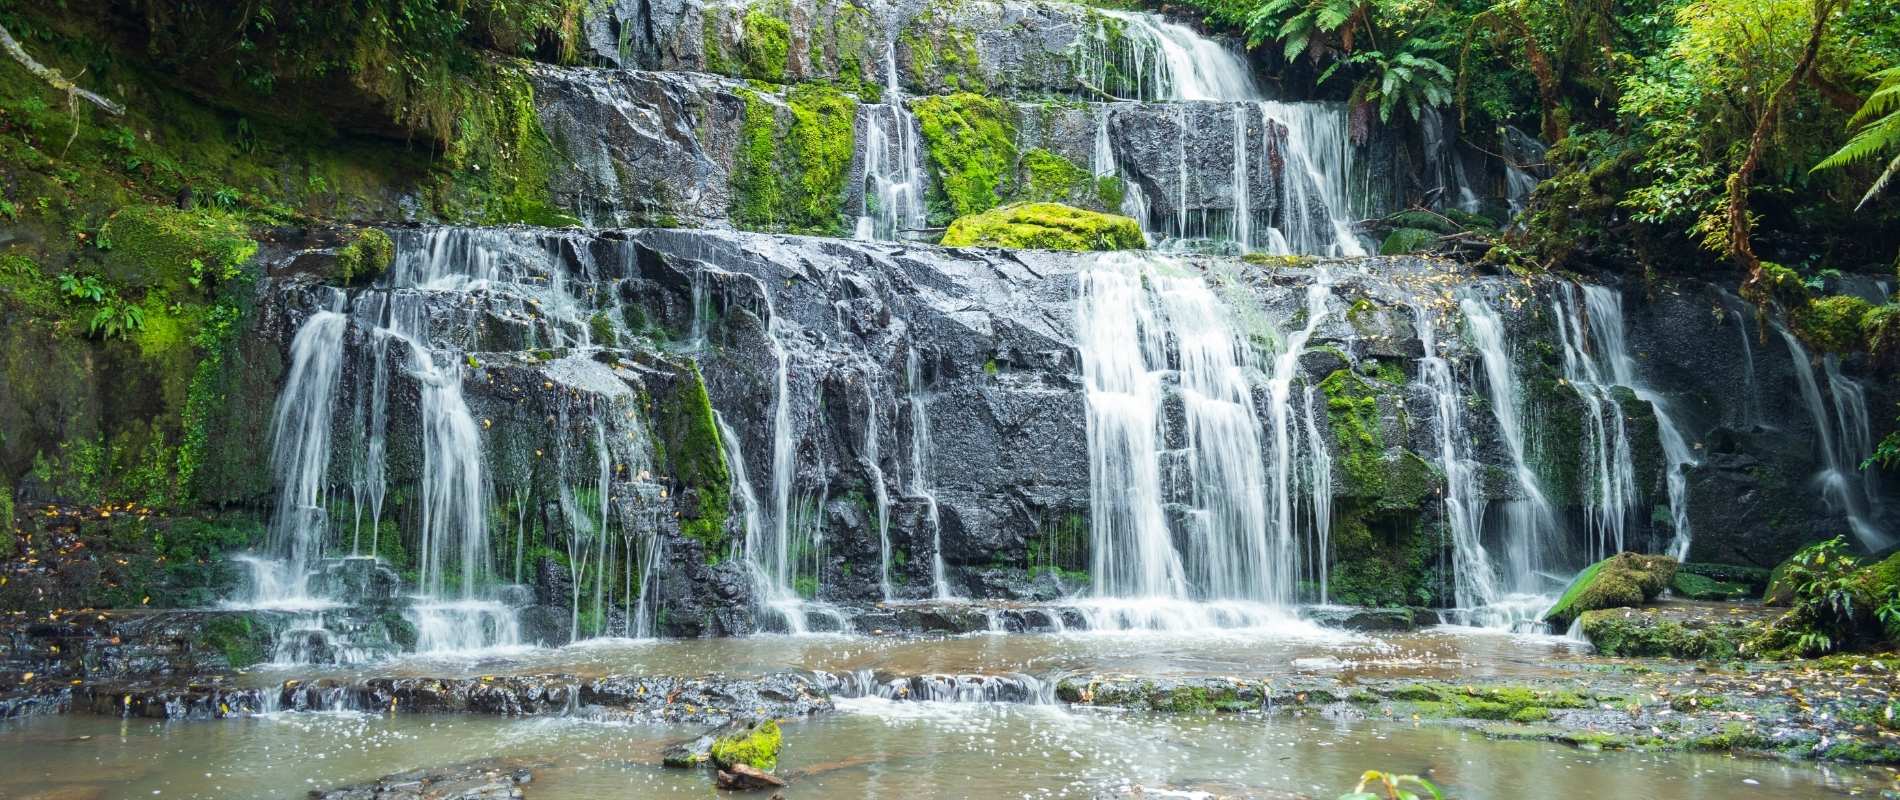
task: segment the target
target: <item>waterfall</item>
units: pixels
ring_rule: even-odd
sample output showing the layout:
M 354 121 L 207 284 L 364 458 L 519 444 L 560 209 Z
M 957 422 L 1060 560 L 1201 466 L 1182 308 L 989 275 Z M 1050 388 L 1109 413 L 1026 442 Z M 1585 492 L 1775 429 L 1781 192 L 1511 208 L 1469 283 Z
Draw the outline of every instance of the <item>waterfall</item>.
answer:
M 891 545 L 889 533 L 889 501 L 880 460 L 878 398 L 875 389 L 874 369 L 868 369 L 864 377 L 867 423 L 862 453 L 866 466 L 867 474 L 872 484 L 876 527 L 878 535 L 880 560 L 879 583 L 882 598 L 887 602 L 893 598 L 891 574 Z
M 327 506 L 333 408 L 344 356 L 343 337 L 349 318 L 333 309 L 314 312 L 297 331 L 291 346 L 292 364 L 272 422 L 272 465 L 278 493 L 269 532 L 269 548 L 276 561 L 252 559 L 252 604 L 260 606 L 301 606 L 319 602 L 308 594 L 308 576 L 324 556 L 329 527 Z
M 1553 319 L 1564 355 L 1564 381 L 1576 394 L 1586 410 L 1583 460 L 1590 476 L 1584 511 L 1592 536 L 1590 557 L 1594 562 L 1627 549 L 1627 530 L 1638 499 L 1632 453 L 1626 418 L 1611 381 L 1591 354 L 1583 316 L 1575 311 L 1574 286 L 1565 284 L 1558 286 L 1552 302 Z
M 1284 166 L 1278 182 L 1280 221 L 1274 232 L 1284 241 L 1285 254 L 1345 256 L 1366 256 L 1367 251 L 1352 228 L 1354 216 L 1348 183 L 1353 170 L 1353 151 L 1346 108 L 1340 104 L 1312 103 L 1287 103 L 1268 101 L 1260 104 L 1263 121 L 1262 153 L 1279 153 Z M 1284 130 L 1284 136 L 1276 136 L 1276 130 Z
M 1322 268 L 1316 268 L 1313 281 L 1308 285 L 1304 298 L 1305 323 L 1302 328 L 1286 338 L 1274 359 L 1268 385 L 1268 416 L 1271 426 L 1272 455 L 1271 499 L 1274 545 L 1267 567 L 1270 571 L 1267 577 L 1270 594 L 1262 599 L 1277 603 L 1290 601 L 1293 577 L 1283 571 L 1285 565 L 1292 563 L 1295 524 L 1293 486 L 1298 432 L 1292 429 L 1291 391 L 1305 347 L 1326 317 L 1328 301 L 1332 296 L 1329 274 Z M 1238 452 L 1233 455 L 1258 464 L 1260 457 L 1255 447 L 1255 453 Z M 1208 322 L 1219 323 L 1223 315 L 1209 313 Z M 1311 450 L 1329 460 L 1324 447 L 1316 447 Z M 1232 342 L 1233 350 L 1242 350 L 1244 343 Z M 1247 411 L 1251 416 L 1253 410 L 1249 399 Z
M 1333 491 L 1332 476 L 1332 462 L 1327 443 L 1318 426 L 1319 412 L 1315 410 L 1324 404 L 1318 387 L 1308 386 L 1304 392 L 1303 422 L 1306 438 L 1307 495 L 1310 500 L 1314 539 L 1312 574 L 1318 589 L 1318 602 L 1326 605 L 1329 601 L 1329 562 Z
M 1777 326 L 1792 358 L 1803 401 L 1818 438 L 1816 443 L 1822 466 L 1814 478 L 1829 509 L 1845 516 L 1855 537 L 1871 552 L 1879 552 L 1892 545 L 1894 540 L 1877 523 L 1879 496 L 1872 475 L 1859 469 L 1861 462 L 1874 450 L 1863 390 L 1840 373 L 1833 355 L 1823 358 L 1832 406 L 1822 396 L 1809 353 L 1788 329 Z
M 932 532 L 932 593 L 936 599 L 951 599 L 955 597 L 947 582 L 941 542 L 941 521 L 938 502 L 931 487 L 930 475 L 932 444 L 928 414 L 927 388 L 923 379 L 920 351 L 913 345 L 906 353 L 906 385 L 911 424 L 911 494 L 926 501 L 926 521 Z
M 1188 27 L 1145 13 L 1096 8 L 1099 16 L 1091 35 L 1078 42 L 1079 72 L 1101 93 L 1119 99 L 1147 101 L 1254 101 L 1262 96 L 1244 59 L 1230 48 L 1202 36 Z
M 1424 357 L 1420 360 L 1420 382 L 1431 398 L 1435 422 L 1434 440 L 1446 482 L 1444 511 L 1453 547 L 1453 582 L 1455 607 L 1478 613 L 1497 606 L 1505 593 L 1498 580 L 1498 572 L 1483 544 L 1483 522 L 1486 500 L 1469 447 L 1469 440 L 1462 415 L 1465 399 L 1448 360 L 1438 352 L 1435 322 L 1422 306 L 1414 309 Z
M 1699 463 L 1670 413 L 1667 402 L 1638 377 L 1634 357 L 1627 345 L 1621 295 L 1602 286 L 1585 286 L 1582 290 L 1588 311 L 1589 325 L 1599 356 L 1609 367 L 1608 374 L 1613 382 L 1630 390 L 1641 400 L 1651 405 L 1657 424 L 1657 432 L 1666 463 L 1665 483 L 1672 520 L 1673 534 L 1667 553 L 1680 561 L 1687 558 L 1691 537 L 1688 507 L 1686 469 Z
M 864 148 L 862 206 L 855 224 L 855 238 L 862 240 L 898 240 L 908 231 L 923 227 L 925 214 L 922 154 L 918 141 L 916 120 L 908 107 L 898 76 L 893 44 L 887 43 L 884 55 L 885 88 L 883 103 L 860 106 L 861 143 Z
M 1507 506 L 1507 529 L 1505 533 L 1505 577 L 1512 592 L 1535 595 L 1543 578 L 1547 540 L 1556 534 L 1556 516 L 1524 455 L 1524 405 L 1518 398 L 1518 379 L 1512 366 L 1511 346 L 1505 337 L 1505 324 L 1491 305 L 1472 295 L 1458 301 L 1484 370 L 1484 378 L 1499 436 L 1511 458 L 1511 468 L 1522 496 Z
M 1758 383 L 1749 316 L 1753 313 L 1753 307 L 1734 294 L 1725 290 L 1719 290 L 1724 310 L 1732 315 L 1743 355 L 1743 396 L 1738 406 L 1740 418 L 1736 422 L 1743 426 L 1759 425 L 1764 421 L 1761 406 L 1761 395 Z
M 1300 351 L 1323 312 L 1328 289 L 1322 283 L 1308 293 L 1309 323 L 1280 353 L 1269 388 L 1275 421 L 1271 512 L 1265 458 L 1253 400 L 1251 348 L 1232 326 L 1225 308 L 1205 282 L 1178 263 L 1159 257 L 1112 253 L 1098 258 L 1093 268 L 1078 274 L 1077 337 L 1086 392 L 1091 491 L 1091 565 L 1095 605 L 1091 628 L 1170 628 L 1261 623 L 1264 611 L 1290 602 L 1297 559 L 1293 544 L 1291 380 Z M 1193 543 L 1185 553 L 1178 549 L 1163 478 L 1163 462 L 1182 464 L 1188 507 L 1182 514 L 1183 540 Z M 1179 403 L 1184 449 L 1170 453 L 1164 421 L 1171 402 Z

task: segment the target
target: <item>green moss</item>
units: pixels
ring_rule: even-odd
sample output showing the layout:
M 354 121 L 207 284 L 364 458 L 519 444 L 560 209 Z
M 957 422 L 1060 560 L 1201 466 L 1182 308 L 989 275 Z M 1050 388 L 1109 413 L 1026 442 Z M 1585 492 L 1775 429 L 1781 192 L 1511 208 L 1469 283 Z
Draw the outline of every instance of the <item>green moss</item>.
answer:
M 618 338 L 610 317 L 605 311 L 599 311 L 590 317 L 589 322 L 590 335 L 595 345 L 611 348 L 618 346 Z
M 753 230 L 780 231 L 820 235 L 839 235 L 844 231 L 843 197 L 856 144 L 856 100 L 835 88 L 811 83 L 793 88 L 785 98 L 788 120 L 782 120 L 773 100 L 753 89 L 739 90 L 746 103 L 733 175 L 734 219 L 740 227 Z
M 254 255 L 258 247 L 243 223 L 223 213 L 211 211 L 182 211 L 170 206 L 145 205 L 126 208 L 110 219 L 100 230 L 98 245 L 105 253 L 102 263 L 105 278 L 131 289 L 161 289 L 178 296 L 194 293 L 209 282 L 237 277 L 240 266 Z
M 682 493 L 681 534 L 702 543 L 708 562 L 717 562 L 727 554 L 728 544 L 727 522 L 730 502 L 730 476 L 717 426 L 702 377 L 695 364 L 688 375 L 677 381 L 671 393 L 655 410 L 657 443 L 655 458 L 660 474 L 671 476 Z
M 949 226 L 942 240 L 945 247 L 995 247 L 1025 249 L 1088 251 L 1138 249 L 1147 246 L 1138 223 L 1126 217 L 1089 211 L 1053 203 L 1027 203 L 1008 206 L 959 218 Z
M 1688 599 L 1699 600 L 1731 600 L 1749 597 L 1753 592 L 1744 584 L 1721 581 L 1701 575 L 1679 570 L 1671 581 L 1670 588 L 1675 595 Z
M 1439 478 L 1428 462 L 1408 451 L 1389 454 L 1385 439 L 1379 399 L 1382 394 L 1397 391 L 1397 386 L 1383 382 L 1375 384 L 1348 368 L 1342 368 L 1327 376 L 1318 386 L 1327 399 L 1328 416 L 1335 446 L 1335 458 L 1346 480 L 1340 488 L 1340 494 L 1373 500 L 1379 508 L 1389 510 L 1415 509 L 1437 485 Z M 1398 385 L 1404 385 L 1403 375 L 1399 373 Z
M 1062 156 L 1045 149 L 1038 148 L 1023 152 L 1020 163 L 1026 199 L 1035 202 L 1058 203 L 1080 203 L 1090 191 L 1092 180 L 1090 173 Z
M 1859 297 L 1848 295 L 1834 295 L 1814 300 L 1789 312 L 1789 321 L 1795 333 L 1804 341 L 1816 349 L 1833 353 L 1851 352 L 1860 348 L 1865 340 L 1862 330 L 1863 319 L 1873 310 L 1873 306 Z
M 1560 598 L 1545 615 L 1544 619 L 1555 627 L 1564 628 L 1585 611 L 1639 605 L 1658 596 L 1675 574 L 1676 562 L 1667 556 L 1649 556 L 1632 553 L 1621 553 L 1588 566 L 1576 577 Z
M 916 84 L 929 90 L 984 92 L 987 84 L 973 33 L 949 22 L 947 18 L 955 12 L 954 4 L 960 0 L 932 0 L 900 33 L 899 42 L 909 53 L 911 74 Z
M 947 219 L 979 213 L 997 206 L 1013 189 L 1011 184 L 1016 158 L 1015 134 L 1009 105 L 1004 101 L 965 92 L 921 98 L 910 104 L 918 119 L 937 180 L 931 208 L 933 219 Z
M 785 83 L 791 36 L 790 24 L 783 18 L 765 9 L 755 7 L 747 11 L 743 19 L 743 34 L 739 48 L 740 67 L 744 77 L 776 83 Z
M 1332 552 L 1329 567 L 1328 602 L 1371 607 L 1413 606 L 1431 605 L 1438 599 L 1434 593 L 1442 581 L 1437 580 L 1431 567 L 1436 559 L 1435 534 L 1415 512 L 1381 512 L 1361 501 L 1343 498 L 1336 508 L 1331 533 Z
M 1122 179 L 1114 175 L 1096 176 L 1094 188 L 1095 197 L 1102 207 L 1109 210 L 1121 210 L 1126 194 L 1126 188 Z
M 1700 660 L 1726 660 L 1738 657 L 1742 644 L 1750 634 L 1745 625 L 1714 624 L 1692 628 L 1673 620 L 1659 619 L 1651 615 L 1629 613 L 1618 608 L 1584 612 L 1581 616 L 1582 632 L 1602 655 L 1624 657 L 1669 658 Z
M 766 720 L 751 726 L 746 730 L 716 739 L 711 746 L 710 754 L 715 765 L 722 769 L 728 769 L 736 764 L 744 764 L 765 771 L 770 771 L 776 768 L 782 741 L 780 728 L 775 721 Z
M 1877 363 L 1888 365 L 1900 365 L 1900 303 L 1891 302 L 1871 309 L 1862 317 L 1860 326 L 1864 347 Z
M 1744 723 L 1732 722 L 1725 725 L 1722 732 L 1694 738 L 1685 743 L 1685 749 L 1701 751 L 1720 752 L 1728 752 L 1740 750 L 1773 750 L 1773 742 Z
M 1439 234 L 1433 231 L 1417 228 L 1400 228 L 1391 232 L 1383 241 L 1380 248 L 1380 255 L 1402 255 L 1429 251 L 1436 244 Z
M 269 636 L 268 632 L 254 626 L 250 617 L 245 615 L 219 616 L 204 627 L 201 641 L 203 646 L 221 655 L 231 669 L 243 669 L 263 661 Z
M 393 240 L 386 232 L 375 228 L 368 228 L 360 231 L 345 245 L 337 250 L 337 280 L 346 286 L 357 280 L 372 281 L 381 276 L 393 263 L 395 252 Z

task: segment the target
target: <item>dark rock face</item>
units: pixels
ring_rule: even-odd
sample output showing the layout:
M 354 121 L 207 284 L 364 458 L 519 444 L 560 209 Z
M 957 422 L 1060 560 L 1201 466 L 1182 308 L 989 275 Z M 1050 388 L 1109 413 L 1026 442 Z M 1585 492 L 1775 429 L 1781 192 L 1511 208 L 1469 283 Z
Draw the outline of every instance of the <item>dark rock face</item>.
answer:
M 602 232 L 440 229 L 397 231 L 398 250 L 453 253 L 465 263 L 506 263 L 509 275 L 481 292 L 396 292 L 419 303 L 437 346 L 468 349 L 463 387 L 482 434 L 494 485 L 520 519 L 493 532 L 496 572 L 525 584 L 515 593 L 527 641 L 560 644 L 573 634 L 633 632 L 637 621 L 664 636 L 736 634 L 774 625 L 745 554 L 771 536 L 782 501 L 802 592 L 835 605 L 863 631 L 1048 630 L 1071 626 L 1065 610 L 880 606 L 881 539 L 889 539 L 891 591 L 896 599 L 928 599 L 939 545 L 949 588 L 962 595 L 1048 602 L 1089 588 L 1086 578 L 1037 567 L 1055 533 L 1068 530 L 1078 548 L 1060 568 L 1086 571 L 1090 503 L 1087 407 L 1075 332 L 1076 272 L 1096 266 L 1095 255 L 942 249 L 824 239 L 650 229 Z M 1474 296 L 1498 309 L 1513 347 L 1533 464 L 1568 533 L 1552 547 L 1557 569 L 1582 567 L 1588 461 L 1553 322 L 1555 281 L 1524 283 L 1457 272 L 1432 261 L 1384 258 L 1272 268 L 1212 257 L 1182 257 L 1168 263 L 1217 284 L 1246 336 L 1265 351 L 1303 319 L 1307 287 L 1325 279 L 1332 299 L 1292 377 L 1294 397 L 1345 371 L 1371 394 L 1359 422 L 1380 448 L 1356 463 L 1321 392 L 1315 430 L 1331 444 L 1336 521 L 1332 560 L 1362 581 L 1401 581 L 1404 590 L 1375 604 L 1446 605 L 1433 402 L 1416 382 L 1422 347 L 1416 308 Z M 1779 414 L 1780 430 L 1742 431 L 1743 404 L 1799 408 L 1784 350 L 1755 347 L 1753 392 L 1732 381 L 1745 370 L 1734 322 L 1713 316 L 1714 294 L 1693 285 L 1659 299 L 1625 298 L 1637 371 L 1663 396 L 1700 463 L 1688 472 L 1696 560 L 1736 561 L 1769 545 L 1787 550 L 1826 531 L 1821 523 L 1793 530 L 1748 511 L 1761 502 L 1829 518 L 1803 477 L 1818 470 L 1813 451 L 1783 433 L 1800 429 L 1804 414 Z M 654 471 L 662 460 L 652 427 L 677 412 L 678 388 L 702 379 L 732 485 L 705 485 Z M 1446 324 L 1455 314 L 1435 316 L 1439 346 L 1472 396 L 1465 421 L 1484 494 L 1494 502 L 1521 499 L 1471 344 Z M 1669 540 L 1665 470 L 1650 404 L 1623 391 L 1616 402 L 1630 432 L 1641 511 L 1632 515 L 1629 547 L 1656 550 Z M 632 545 L 610 545 L 615 586 L 568 569 L 576 522 L 562 500 L 601 482 L 594 438 L 607 441 L 607 505 Z M 388 474 L 392 486 L 412 485 L 419 473 L 414 378 L 392 378 Z M 324 291 L 292 278 L 266 293 L 281 343 Z M 717 492 L 727 492 L 726 515 L 711 526 L 689 524 Z M 511 298 L 507 286 L 559 285 L 562 293 Z M 913 445 L 921 406 L 928 434 L 923 451 Z M 349 486 L 349 458 L 339 457 L 333 480 Z M 1889 389 L 1864 377 L 1874 409 Z M 337 453 L 360 447 L 339 425 Z M 1263 420 L 1270 416 L 1264 389 L 1255 396 Z M 789 459 L 775 464 L 782 432 Z M 1366 563 L 1398 569 L 1353 573 Z

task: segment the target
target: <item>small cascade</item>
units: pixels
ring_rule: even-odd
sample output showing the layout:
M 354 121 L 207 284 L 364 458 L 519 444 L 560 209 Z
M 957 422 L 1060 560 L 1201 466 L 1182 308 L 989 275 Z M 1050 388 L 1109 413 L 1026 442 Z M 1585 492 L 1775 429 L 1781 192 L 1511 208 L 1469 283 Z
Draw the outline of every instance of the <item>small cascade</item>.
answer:
M 878 397 L 873 369 L 863 377 L 867 415 L 866 432 L 862 448 L 862 454 L 872 486 L 876 529 L 878 534 L 880 560 L 879 583 L 882 598 L 886 601 L 893 599 L 891 571 L 892 549 L 889 532 L 890 504 L 881 462 L 879 438 L 881 424 L 878 412 Z
M 1279 222 L 1272 231 L 1283 242 L 1284 254 L 1319 255 L 1342 257 L 1367 255 L 1367 250 L 1351 227 L 1355 218 L 1349 183 L 1353 170 L 1353 149 L 1345 106 L 1322 103 L 1286 103 L 1271 101 L 1260 103 L 1265 129 L 1262 153 L 1279 153 L 1284 165 L 1279 186 Z
M 1546 594 L 1561 587 L 1550 579 L 1550 549 L 1562 539 L 1557 516 L 1527 460 L 1525 410 L 1522 404 L 1506 330 L 1495 309 L 1481 298 L 1469 294 L 1459 300 L 1471 343 L 1480 356 L 1489 402 L 1501 440 L 1511 460 L 1515 482 L 1520 496 L 1502 504 L 1501 558 L 1493 563 L 1499 581 L 1492 600 L 1486 607 L 1464 610 L 1464 615 L 1471 623 L 1487 627 L 1512 629 L 1533 624 L 1552 599 Z M 1485 578 L 1472 576 L 1471 589 Z
M 926 521 L 932 532 L 932 592 L 936 599 L 952 599 L 956 596 L 948 584 L 941 542 L 941 520 L 938 502 L 933 491 L 930 477 L 932 445 L 928 412 L 928 395 L 923 376 L 920 350 L 913 346 L 907 350 L 905 371 L 907 401 L 910 413 L 911 448 L 911 493 L 925 501 Z
M 1100 94 L 1119 99 L 1143 101 L 1254 101 L 1262 96 L 1243 57 L 1230 48 L 1205 37 L 1187 27 L 1147 13 L 1098 8 L 1099 17 L 1093 34 L 1078 42 L 1079 74 Z
M 1093 603 L 1089 627 L 1097 629 L 1252 625 L 1271 619 L 1271 611 L 1291 601 L 1297 558 L 1293 541 L 1292 462 L 1295 436 L 1289 405 L 1292 368 L 1316 320 L 1292 340 L 1276 362 L 1275 383 L 1270 386 L 1276 424 L 1271 480 L 1252 401 L 1250 348 L 1233 328 L 1224 307 L 1203 280 L 1164 258 L 1115 254 L 1100 257 L 1094 268 L 1078 274 L 1077 335 L 1087 393 L 1087 426 L 1090 458 Z M 1180 453 L 1171 453 L 1164 422 L 1170 403 L 1178 403 L 1183 424 Z M 1183 487 L 1164 489 L 1163 463 L 1184 464 Z M 1322 283 L 1307 299 L 1322 315 L 1327 290 Z M 1187 526 L 1181 540 L 1192 543 L 1185 553 L 1176 547 L 1176 525 Z M 1189 507 L 1173 513 L 1171 503 L 1184 495 Z
M 1758 383 L 1750 318 L 1754 312 L 1753 307 L 1731 292 L 1719 290 L 1723 309 L 1733 319 L 1743 355 L 1743 397 L 1738 405 L 1739 417 L 1736 422 L 1744 427 L 1761 425 L 1765 422 L 1761 404 L 1761 393 Z
M 933 674 L 881 677 L 869 669 L 852 672 L 817 672 L 814 681 L 831 696 L 841 698 L 878 698 L 896 702 L 991 703 L 1046 705 L 1055 703 L 1054 683 L 1023 674 Z
M 1305 433 L 1305 452 L 1309 455 L 1303 463 L 1307 474 L 1307 496 L 1310 501 L 1312 523 L 1314 534 L 1309 576 L 1317 586 L 1317 601 L 1323 605 L 1329 603 L 1329 562 L 1333 491 L 1331 453 L 1318 425 L 1320 413 L 1316 410 L 1325 404 L 1318 387 L 1310 386 L 1305 389 L 1303 407 L 1303 426 Z
M 1608 366 L 1607 375 L 1615 384 L 1629 389 L 1637 398 L 1651 405 L 1657 424 L 1657 431 L 1666 464 L 1665 482 L 1674 534 L 1666 552 L 1680 561 L 1686 560 L 1692 535 L 1688 516 L 1687 469 L 1699 463 L 1670 413 L 1667 402 L 1637 375 L 1635 359 L 1627 344 L 1621 294 L 1602 286 L 1584 286 L 1582 290 L 1588 312 L 1589 326 L 1598 357 Z
M 1881 552 L 1895 541 L 1878 523 L 1880 496 L 1872 475 L 1859 466 L 1874 449 L 1863 389 L 1840 373 L 1837 362 L 1831 354 L 1823 359 L 1830 397 L 1824 400 L 1809 352 L 1789 330 L 1776 326 L 1792 357 L 1803 401 L 1819 438 L 1816 444 L 1823 467 L 1814 477 L 1830 510 L 1845 516 L 1857 540 L 1871 552 Z
M 1438 351 L 1435 321 L 1422 306 L 1414 310 L 1424 355 L 1420 362 L 1419 381 L 1432 400 L 1439 465 L 1446 477 L 1444 512 L 1453 547 L 1453 580 L 1455 605 L 1478 618 L 1480 624 L 1484 624 L 1485 609 L 1497 608 L 1506 591 L 1499 584 L 1499 573 L 1483 543 L 1485 495 L 1472 458 L 1463 416 L 1464 396 L 1449 361 Z
M 1268 384 L 1268 418 L 1271 428 L 1272 453 L 1269 503 L 1272 522 L 1272 545 L 1265 567 L 1270 571 L 1267 578 L 1270 594 L 1262 599 L 1277 604 L 1290 602 L 1294 577 L 1283 570 L 1295 562 L 1295 484 L 1299 467 L 1296 463 L 1300 432 L 1293 428 L 1292 384 L 1299 371 L 1299 363 L 1312 337 L 1326 318 L 1328 302 L 1332 296 L 1330 276 L 1324 268 L 1316 268 L 1313 281 L 1308 285 L 1304 298 L 1305 323 L 1302 328 L 1286 338 L 1274 358 Z M 1306 425 L 1316 426 L 1309 395 L 1302 404 L 1307 407 Z M 1241 452 L 1228 454 L 1258 463 L 1260 459 L 1257 449 L 1254 453 Z M 1331 459 L 1323 445 L 1310 448 L 1316 459 Z M 1318 470 L 1321 465 L 1310 459 L 1305 467 L 1309 475 Z M 1223 320 L 1220 315 L 1211 313 L 1210 320 Z M 1243 349 L 1239 342 L 1229 344 L 1236 350 Z M 1326 463 L 1327 479 L 1330 484 L 1330 463 Z M 1246 403 L 1248 413 L 1252 413 L 1250 398 Z
M 1592 534 L 1590 558 L 1597 561 L 1627 549 L 1627 530 L 1639 505 L 1630 439 L 1622 404 L 1615 395 L 1613 381 L 1591 353 L 1585 320 L 1576 310 L 1575 286 L 1559 285 L 1552 303 L 1555 325 L 1564 355 L 1564 379 L 1586 408 L 1584 461 L 1590 476 L 1584 516 Z
M 924 170 L 915 117 L 909 109 L 898 75 L 893 44 L 887 44 L 884 55 L 885 88 L 882 103 L 860 106 L 859 119 L 864 181 L 862 203 L 855 225 L 856 239 L 893 241 L 903 238 L 906 232 L 925 227 Z
M 272 462 L 278 493 L 269 532 L 269 551 L 275 560 L 249 559 L 252 576 L 250 604 L 257 607 L 296 607 L 322 603 L 309 594 L 308 577 L 323 558 L 330 530 L 328 502 L 333 410 L 345 353 L 343 338 L 349 319 L 334 309 L 313 313 L 298 330 L 291 345 L 291 367 L 272 422 Z

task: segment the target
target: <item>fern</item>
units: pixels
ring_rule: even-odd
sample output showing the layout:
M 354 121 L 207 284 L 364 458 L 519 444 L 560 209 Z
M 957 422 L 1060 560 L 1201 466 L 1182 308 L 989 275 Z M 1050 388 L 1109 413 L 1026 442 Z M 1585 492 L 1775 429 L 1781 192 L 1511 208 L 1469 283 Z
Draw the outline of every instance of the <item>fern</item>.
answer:
M 1814 171 L 1837 169 L 1883 157 L 1890 151 L 1895 153 L 1858 203 L 1857 210 L 1883 191 L 1887 184 L 1900 170 L 1900 65 L 1877 72 L 1872 76 L 1880 80 L 1880 84 L 1851 119 L 1849 124 L 1861 127 L 1841 149 L 1815 165 Z

